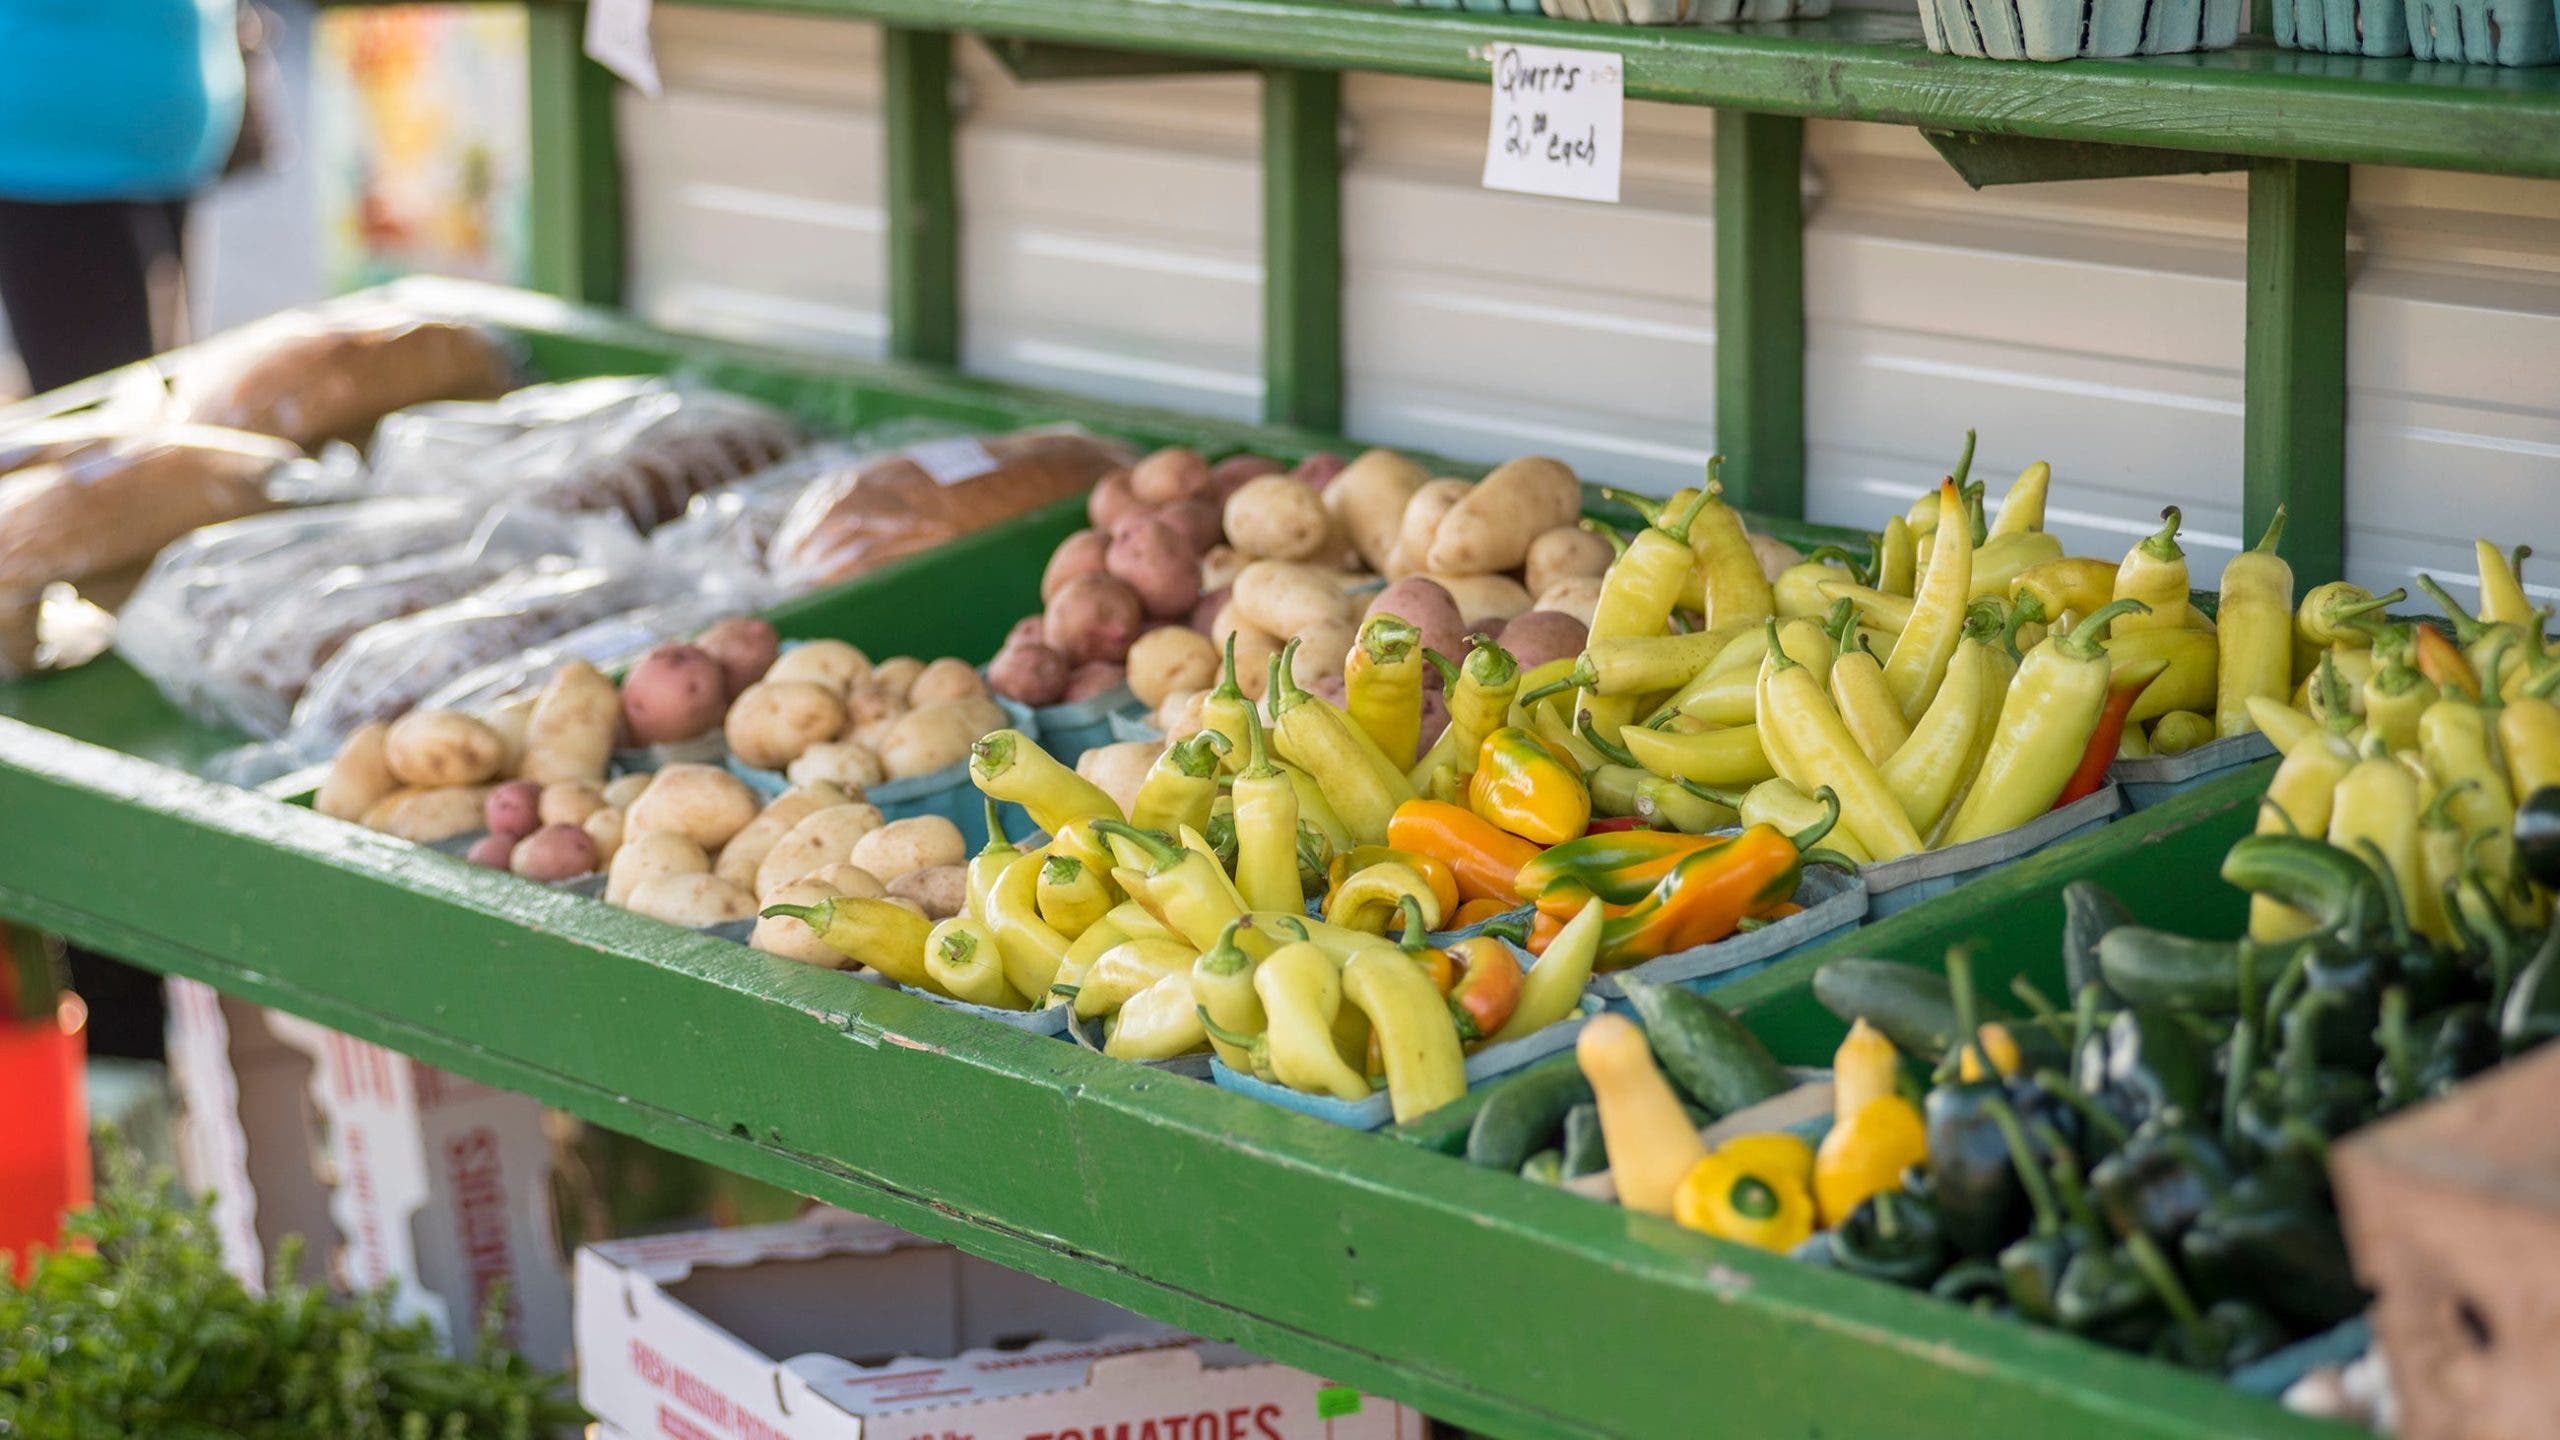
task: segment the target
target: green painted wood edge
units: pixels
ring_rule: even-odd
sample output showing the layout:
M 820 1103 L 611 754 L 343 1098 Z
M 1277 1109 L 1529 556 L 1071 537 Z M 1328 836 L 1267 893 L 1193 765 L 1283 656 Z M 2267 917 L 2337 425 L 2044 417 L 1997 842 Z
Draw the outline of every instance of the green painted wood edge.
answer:
M 624 270 L 622 190 L 614 115 L 616 79 L 583 54 L 583 6 L 533 5 L 527 7 L 530 153 L 528 164 L 530 277 L 535 288 L 571 300 L 604 306 L 620 302 Z
M 1670 1435 L 1717 1431 L 1975 1439 L 1984 1433 L 2335 1436 L 2223 1386 L 1825 1270 L 1720 1244 L 1670 1226 L 938 1008 L 925 1001 L 682 932 L 227 788 L 204 785 L 65 739 L 0 721 L 0 912 L 365 1037 L 696 1156 L 960 1243 L 973 1251 L 1504 1436 Z M 877 605 L 862 641 L 881 644 L 899 621 Z
M 2281 503 L 2289 517 L 2279 548 L 2292 566 L 2298 590 L 2343 577 L 2347 507 L 2345 503 L 2348 167 L 2330 164 L 2271 162 L 2254 166 L 2249 177 L 2246 291 L 2243 508 L 2243 544 L 2256 544 Z
M 1207 73 L 1229 73 L 1252 68 L 1242 61 L 1158 54 L 1087 45 L 1061 44 L 1001 36 L 986 36 L 981 39 L 987 50 L 1014 80 L 1025 83 L 1146 78 Z
M 1801 516 L 1805 503 L 1805 321 L 1802 178 L 1803 120 L 1793 117 L 1721 109 L 1714 119 L 1715 407 L 1716 448 L 1727 457 L 1722 480 L 1732 504 L 1766 513 Z
M 1265 419 L 1330 433 L 1340 427 L 1343 419 L 1342 264 L 1340 133 L 1341 76 L 1333 71 L 1271 68 L 1262 78 L 1262 176 L 1263 180 Z
M 2091 142 L 2039 140 L 1970 132 L 1924 129 L 1920 133 L 1969 187 L 1979 190 L 1990 186 L 2070 180 L 2218 173 L 2249 168 L 2251 162 L 2243 156 Z
M 2458 66 L 2285 51 L 2253 38 L 2228 51 L 2043 65 L 1931 55 L 1922 44 L 1916 14 L 1843 11 L 1819 20 L 1723 27 L 1637 27 L 1565 24 L 1534 17 L 1398 7 L 1359 0 L 695 0 L 699 4 L 862 19 L 1298 67 L 1486 80 L 1489 48 L 1499 42 L 1575 45 L 1623 55 L 1628 96 L 1778 114 L 2267 156 L 2560 177 L 2560 70 Z
M 889 353 L 900 359 L 931 364 L 957 364 L 961 343 L 959 232 L 952 99 L 952 38 L 947 32 L 890 25 L 881 33 L 882 99 L 885 175 L 884 202 L 887 237 L 886 297 Z

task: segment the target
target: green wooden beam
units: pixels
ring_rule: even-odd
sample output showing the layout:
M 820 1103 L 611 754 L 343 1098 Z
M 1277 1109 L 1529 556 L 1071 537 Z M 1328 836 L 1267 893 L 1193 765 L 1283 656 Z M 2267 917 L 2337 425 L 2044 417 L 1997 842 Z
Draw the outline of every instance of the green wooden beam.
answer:
M 882 33 L 886 193 L 888 350 L 896 358 L 934 364 L 957 365 L 960 354 L 959 244 L 951 94 L 953 38 L 946 32 L 892 25 Z
M 2342 577 L 2345 536 L 2346 273 L 2347 166 L 2301 162 L 2267 162 L 2251 170 L 2249 185 L 2246 301 L 2243 543 L 2254 543 L 2282 504 L 2289 519 L 2280 544 L 2301 589 Z
M 546 292 L 585 303 L 614 305 L 622 299 L 624 247 L 621 177 L 614 117 L 615 77 L 583 54 L 583 5 L 534 4 L 527 7 L 530 144 L 529 265 L 531 284 Z
M 1343 414 L 1342 303 L 1342 247 L 1340 193 L 1340 76 L 1332 71 L 1276 69 L 1265 72 L 1263 83 L 1263 167 L 1265 419 L 1327 432 L 1340 429 Z
M 1847 11 L 1781 26 L 1588 28 L 1565 31 L 1539 17 L 1334 0 L 687 0 L 703 6 L 839 16 L 1282 66 L 1405 74 L 1483 82 L 1499 42 L 1602 46 L 1624 57 L 1627 96 L 1768 113 L 2256 155 L 2560 177 L 2560 67 L 2521 69 L 2383 61 L 2286 51 L 2251 42 L 2228 51 L 2041 65 L 1931 55 L 1922 43 L 1916 12 Z
M 1241 61 L 1032 40 L 1019 37 L 983 36 L 984 47 L 1015 80 L 1027 83 L 1144 78 L 1211 73 L 1231 73 L 1252 68 Z
M 1736 506 L 1782 515 L 1803 515 L 1805 496 L 1803 217 L 1801 167 L 1804 122 L 1794 117 L 1721 110 L 1714 122 L 1715 416 L 1716 446 L 1727 458 L 1723 476 L 1728 496 Z
M 2078 141 L 2041 140 L 1976 132 L 1923 129 L 1922 134 L 1969 186 L 1978 190 L 1987 186 L 2072 180 L 2214 173 L 2250 168 L 2251 161 L 2245 156 Z

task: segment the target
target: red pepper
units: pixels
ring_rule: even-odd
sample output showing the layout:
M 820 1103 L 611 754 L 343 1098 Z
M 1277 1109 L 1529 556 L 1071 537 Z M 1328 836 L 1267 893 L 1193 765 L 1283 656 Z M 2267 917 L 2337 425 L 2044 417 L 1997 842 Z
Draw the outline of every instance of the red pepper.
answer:
M 2476 701 L 2482 697 L 2480 683 L 2469 661 L 2453 641 L 2429 625 L 2413 626 L 2415 667 L 2445 693 L 2460 693 L 2464 698 Z
M 2104 784 L 2107 772 L 2117 753 L 2130 711 L 2143 692 L 2166 670 L 2166 659 L 2153 659 L 2136 662 L 2111 675 L 2106 702 L 2077 766 L 2053 806 L 2057 809 L 2093 794 Z
M 1585 834 L 1604 834 L 1650 828 L 1640 817 L 1627 816 L 1623 817 L 1607 817 L 1593 820 L 1586 828 Z

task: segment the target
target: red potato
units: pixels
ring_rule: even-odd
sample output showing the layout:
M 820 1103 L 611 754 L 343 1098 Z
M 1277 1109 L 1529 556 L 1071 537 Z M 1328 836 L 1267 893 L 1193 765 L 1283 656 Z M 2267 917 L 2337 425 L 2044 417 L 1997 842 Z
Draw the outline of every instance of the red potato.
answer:
M 1129 472 L 1121 471 L 1104 476 L 1089 493 L 1087 514 L 1092 526 L 1106 531 L 1121 516 L 1144 507 L 1132 490 Z
M 514 845 L 507 865 L 517 876 L 545 883 L 569 880 L 596 871 L 599 861 L 598 848 L 593 838 L 582 827 L 570 825 L 546 826 Z
M 1043 619 L 1039 614 L 1033 614 L 1018 620 L 1008 632 L 1002 645 L 1031 644 L 1042 643 L 1043 631 Z
M 1221 504 L 1238 489 L 1251 480 L 1266 475 L 1286 473 L 1286 467 L 1268 457 L 1250 454 L 1238 454 L 1220 460 L 1211 468 L 1212 490 L 1209 498 Z
M 1552 660 L 1580 655 L 1587 642 L 1588 630 L 1584 623 L 1574 616 L 1554 611 L 1531 611 L 1509 620 L 1500 631 L 1500 641 L 1524 670 Z
M 664 644 L 649 650 L 624 678 L 620 690 L 624 722 L 632 739 L 643 746 L 690 740 L 718 726 L 731 698 L 725 666 L 709 652 L 690 644 Z
M 1187 622 L 1192 629 L 1219 639 L 1214 623 L 1231 598 L 1231 586 L 1222 586 L 1204 594 L 1192 611 Z
M 1050 558 L 1043 574 L 1040 591 L 1044 604 L 1071 580 L 1082 575 L 1104 572 L 1109 540 L 1105 530 L 1089 528 L 1074 533 L 1061 542 Z
M 1223 542 L 1224 531 L 1220 504 L 1210 498 L 1202 497 L 1172 503 L 1157 508 L 1155 514 L 1182 534 L 1195 553 L 1203 553 Z
M 1391 614 L 1417 627 L 1426 646 L 1455 661 L 1464 658 L 1467 632 L 1457 603 L 1445 588 L 1427 578 L 1410 577 L 1386 586 L 1370 602 L 1361 619 L 1378 614 Z
M 1175 526 L 1151 515 L 1127 517 L 1115 528 L 1105 561 L 1110 575 L 1134 591 L 1149 616 L 1163 620 L 1186 616 L 1200 597 L 1199 554 Z M 1084 655 L 1083 659 L 1117 658 L 1103 655 Z
M 731 698 L 763 677 L 778 656 L 779 638 L 774 626 L 758 616 L 732 616 L 716 622 L 697 635 L 693 643 L 720 663 L 727 693 Z
M 1047 644 L 1073 662 L 1121 661 L 1146 623 L 1145 606 L 1137 590 L 1110 575 L 1080 577 L 1063 589 L 1049 604 L 1044 615 L 1044 636 Z
M 475 841 L 464 856 L 469 863 L 502 871 L 510 868 L 510 857 L 519 840 L 516 836 L 492 832 Z
M 1205 496 L 1212 491 L 1211 471 L 1207 463 L 1197 452 L 1184 447 L 1170 447 L 1157 451 L 1138 462 L 1130 474 L 1131 491 L 1143 504 L 1158 505 Z
M 1305 681 L 1301 687 L 1338 707 L 1346 703 L 1346 684 L 1344 676 L 1338 670 L 1328 670 Z
M 988 665 L 989 686 L 999 695 L 1025 705 L 1044 706 L 1058 703 L 1066 697 L 1070 682 L 1070 664 L 1062 653 L 1036 640 L 1025 643 L 1009 642 Z
M 511 842 L 534 832 L 540 826 L 539 807 L 542 786 L 535 782 L 521 779 L 500 785 L 490 793 L 484 804 L 484 818 L 492 835 L 504 836 Z
M 1076 667 L 1068 679 L 1063 698 L 1063 703 L 1074 703 L 1106 694 L 1126 683 L 1127 673 L 1124 665 L 1108 662 L 1090 662 Z
M 1425 686 L 1421 701 L 1420 718 L 1421 725 L 1419 743 L 1421 751 L 1427 751 L 1447 726 L 1449 718 L 1445 698 L 1439 685 Z
M 1290 472 L 1293 477 L 1316 488 L 1321 493 L 1350 463 L 1342 457 L 1331 452 L 1318 452 L 1305 457 Z

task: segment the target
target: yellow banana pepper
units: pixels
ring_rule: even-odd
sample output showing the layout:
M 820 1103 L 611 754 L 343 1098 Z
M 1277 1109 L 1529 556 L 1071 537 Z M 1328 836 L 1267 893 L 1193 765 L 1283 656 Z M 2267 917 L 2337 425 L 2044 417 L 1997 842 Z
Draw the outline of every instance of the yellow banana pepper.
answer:
M 938 994 L 945 993 L 925 967 L 926 942 L 933 926 L 921 914 L 885 900 L 835 897 L 809 905 L 775 904 L 761 910 L 763 917 L 794 917 L 808 924 L 826 946 L 900 984 Z
M 2034 596 L 2048 616 L 2087 615 L 2115 598 L 2117 567 L 2100 559 L 2068 556 L 2040 562 L 2021 571 L 2011 582 L 2007 596 L 2013 601 L 2026 596 Z
M 1103 875 L 1071 855 L 1053 853 L 1045 859 L 1035 880 L 1035 908 L 1042 919 L 1063 936 L 1072 940 L 1109 911 L 1117 901 Z
M 2120 637 L 2147 630 L 2181 627 L 2189 598 L 2189 571 L 2183 550 L 2177 540 L 2182 518 L 2179 509 L 2173 505 L 2162 510 L 2163 528 L 2130 548 L 2116 573 L 2111 598 L 2140 600 L 2149 609 L 2124 615 L 2114 625 L 2113 636 Z
M 1360 628 L 1346 663 L 1346 710 L 1352 720 L 1399 772 L 1413 767 L 1419 745 L 1424 660 L 1419 629 L 1392 614 L 1372 614 Z
M 1087 1018 L 1113 1013 L 1168 974 L 1189 969 L 1201 953 L 1180 940 L 1127 940 L 1104 952 L 1089 966 L 1077 986 L 1072 1006 L 1076 1015 Z
M 1070 941 L 1040 917 L 1037 906 L 1037 881 L 1049 854 L 1046 849 L 1028 853 L 1005 869 L 990 890 L 985 922 L 996 938 L 1008 983 L 1025 996 L 1046 996 L 1066 956 Z
M 2292 672 L 2293 578 L 2290 566 L 2276 551 L 2287 517 L 2281 504 L 2258 546 L 2233 558 L 2225 568 L 2218 611 L 2220 653 L 2214 714 L 2218 735 L 2227 738 L 2253 731 L 2246 700 L 2255 695 L 2278 700 L 2290 693 Z
M 996 940 L 982 923 L 957 915 L 934 925 L 926 941 L 924 967 L 942 991 L 959 1000 L 984 1007 L 1013 1010 L 1028 1009 L 1031 1004 L 1006 981 Z
M 1022 806 L 1042 829 L 1053 835 L 1073 820 L 1095 818 L 1123 819 L 1118 805 L 1097 786 L 1058 761 L 1019 730 L 1005 729 L 989 733 L 972 746 L 971 778 L 988 797 Z
M 1973 540 L 1960 489 L 1952 478 L 1941 483 L 1938 499 L 1939 518 L 1928 571 L 1920 584 L 1911 619 L 1900 632 L 1884 667 L 1885 678 L 1907 720 L 1917 720 L 1935 694 L 1963 629 L 1972 591 Z
M 2011 536 L 2043 531 L 2051 474 L 2050 463 L 2040 460 L 2030 464 L 2004 496 L 1995 518 L 1989 526 L 1986 543 Z

